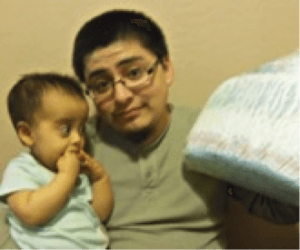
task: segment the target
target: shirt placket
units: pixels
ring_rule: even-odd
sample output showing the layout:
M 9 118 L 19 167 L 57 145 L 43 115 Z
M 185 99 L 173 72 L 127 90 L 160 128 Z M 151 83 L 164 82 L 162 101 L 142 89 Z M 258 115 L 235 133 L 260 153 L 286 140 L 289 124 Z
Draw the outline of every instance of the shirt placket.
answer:
M 141 185 L 143 189 L 144 189 L 146 194 L 151 194 L 153 190 L 153 188 L 155 188 L 157 184 L 157 176 L 158 178 L 157 171 L 157 166 L 156 162 L 155 157 L 150 157 L 149 155 L 147 156 L 141 156 L 139 160 L 139 165 L 141 176 Z

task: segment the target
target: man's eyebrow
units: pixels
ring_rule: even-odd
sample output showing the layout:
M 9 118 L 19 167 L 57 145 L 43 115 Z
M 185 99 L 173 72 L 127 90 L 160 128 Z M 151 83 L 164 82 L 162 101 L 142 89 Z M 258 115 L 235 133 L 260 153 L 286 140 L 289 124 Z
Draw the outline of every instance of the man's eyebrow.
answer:
M 98 69 L 94 71 L 89 74 L 88 79 L 90 79 L 96 76 L 104 74 L 107 74 L 107 69 Z
M 137 61 L 145 59 L 141 56 L 134 56 L 132 57 L 126 58 L 117 63 L 117 67 Z M 105 68 L 100 68 L 102 69 L 98 69 L 94 71 L 89 74 L 88 79 L 92 79 L 90 78 L 97 76 L 104 74 L 107 74 L 108 70 Z
M 141 56 L 132 56 L 134 57 L 126 58 L 124 59 L 119 62 L 118 62 L 117 66 L 121 66 L 125 64 L 131 63 L 137 61 L 145 59 Z

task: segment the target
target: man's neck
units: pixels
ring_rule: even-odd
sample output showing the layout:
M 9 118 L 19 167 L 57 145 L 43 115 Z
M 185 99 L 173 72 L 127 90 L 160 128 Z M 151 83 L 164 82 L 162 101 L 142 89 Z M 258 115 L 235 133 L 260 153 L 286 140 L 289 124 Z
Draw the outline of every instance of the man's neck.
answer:
M 146 129 L 138 132 L 126 134 L 125 138 L 134 143 L 135 144 L 145 144 L 152 136 L 152 129 Z

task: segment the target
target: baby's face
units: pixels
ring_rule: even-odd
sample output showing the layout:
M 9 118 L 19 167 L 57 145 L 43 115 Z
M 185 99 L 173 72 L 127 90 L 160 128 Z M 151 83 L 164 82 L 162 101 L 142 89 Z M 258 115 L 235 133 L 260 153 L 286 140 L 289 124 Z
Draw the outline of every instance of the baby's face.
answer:
M 85 124 L 88 118 L 88 106 L 87 102 L 79 97 L 75 97 L 60 90 L 54 89 L 50 89 L 42 96 L 42 104 L 39 110 L 35 116 L 35 120 L 31 130 L 33 140 L 33 144 L 31 148 L 31 152 L 40 163 L 51 170 L 56 171 L 57 167 L 56 165 L 58 160 L 64 153 L 69 146 L 76 151 L 83 149 L 84 143 L 84 133 L 83 133 Z

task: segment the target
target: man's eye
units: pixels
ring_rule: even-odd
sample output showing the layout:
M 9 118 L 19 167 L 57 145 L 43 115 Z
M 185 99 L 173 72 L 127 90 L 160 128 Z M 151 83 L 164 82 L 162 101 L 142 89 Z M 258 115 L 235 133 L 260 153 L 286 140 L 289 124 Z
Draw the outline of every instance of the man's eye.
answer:
M 149 75 L 153 73 L 154 69 L 154 67 L 152 67 L 148 69 L 147 74 L 149 74 Z
M 134 68 L 130 69 L 127 73 L 127 77 L 130 79 L 136 79 L 141 77 L 143 73 L 143 72 L 142 68 Z
M 109 89 L 110 88 L 112 84 L 111 85 L 111 81 L 103 80 L 104 81 L 100 81 L 96 83 L 92 88 L 91 86 L 91 90 L 99 92 L 103 92 Z

